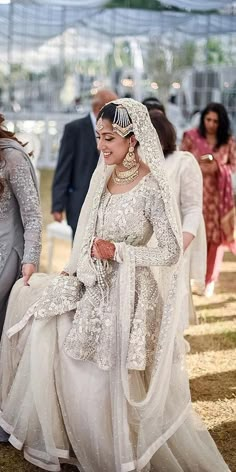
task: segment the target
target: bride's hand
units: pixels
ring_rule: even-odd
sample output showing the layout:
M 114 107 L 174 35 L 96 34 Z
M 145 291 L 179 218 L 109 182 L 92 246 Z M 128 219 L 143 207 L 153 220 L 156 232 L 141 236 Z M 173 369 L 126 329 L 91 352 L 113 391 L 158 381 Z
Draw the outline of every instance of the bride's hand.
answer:
M 97 259 L 103 259 L 107 260 L 114 259 L 115 249 L 115 245 L 112 243 L 108 241 L 100 239 L 95 239 L 93 243 L 92 249 L 91 252 L 92 257 L 93 257 Z

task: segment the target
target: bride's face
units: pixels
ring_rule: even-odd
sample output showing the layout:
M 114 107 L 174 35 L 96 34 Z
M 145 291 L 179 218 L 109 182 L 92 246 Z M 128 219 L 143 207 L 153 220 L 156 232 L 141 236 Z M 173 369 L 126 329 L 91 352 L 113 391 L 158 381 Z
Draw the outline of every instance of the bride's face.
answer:
M 109 120 L 104 119 L 102 122 L 103 128 L 96 132 L 97 136 L 97 147 L 99 151 L 103 153 L 105 163 L 108 165 L 120 165 L 124 159 L 125 156 L 128 152 L 130 144 L 130 138 L 122 138 L 120 135 L 113 131 L 112 125 Z

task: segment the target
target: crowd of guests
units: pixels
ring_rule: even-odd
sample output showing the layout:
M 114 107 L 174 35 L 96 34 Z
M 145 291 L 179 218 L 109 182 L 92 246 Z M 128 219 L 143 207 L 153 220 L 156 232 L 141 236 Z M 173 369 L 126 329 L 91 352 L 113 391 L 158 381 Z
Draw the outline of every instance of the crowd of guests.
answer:
M 196 429 L 189 403 L 188 379 L 181 369 L 181 360 L 185 354 L 184 331 L 189 324 L 197 321 L 192 299 L 191 282 L 195 282 L 199 294 L 212 295 L 218 278 L 225 248 L 236 252 L 234 236 L 234 199 L 231 174 L 236 170 L 236 142 L 231 132 L 229 118 L 225 107 L 218 103 L 208 104 L 201 114 L 199 126 L 184 133 L 181 145 L 177 146 L 175 128 L 167 117 L 163 104 L 153 97 L 148 98 L 141 104 L 130 99 L 117 100 L 117 95 L 108 90 L 101 90 L 93 97 L 91 114 L 66 125 L 61 143 L 52 191 L 52 211 L 55 221 L 62 221 L 64 210 L 73 234 L 74 242 L 70 262 L 58 277 L 37 277 L 41 245 L 41 215 L 37 180 L 30 158 L 16 136 L 4 127 L 4 117 L 0 118 L 0 334 L 3 328 L 0 364 L 0 441 L 10 441 L 15 447 L 24 448 L 26 459 L 46 470 L 60 470 L 60 462 L 71 459 L 71 447 L 75 463 L 84 472 L 156 471 L 188 471 L 194 462 L 199 471 L 229 471 L 205 428 Z M 40 374 L 36 370 L 42 355 L 41 348 L 46 354 Z M 46 381 L 49 388 L 43 390 Z
M 202 174 L 203 182 L 203 205 L 202 210 L 205 224 L 207 248 L 207 259 L 205 279 L 205 289 L 203 293 L 202 288 L 201 278 L 192 277 L 192 279 L 200 283 L 193 284 L 198 294 L 204 294 L 208 297 L 212 296 L 215 288 L 215 284 L 218 280 L 225 248 L 230 249 L 235 255 L 236 251 L 235 240 L 235 212 L 234 197 L 232 179 L 232 173 L 236 172 L 236 141 L 232 134 L 229 117 L 225 108 L 221 103 L 209 103 L 200 114 L 200 121 L 198 127 L 185 132 L 179 147 L 183 151 L 188 151 L 197 160 Z M 143 102 L 151 113 L 154 110 L 158 110 L 166 116 L 165 110 L 162 103 L 156 99 L 151 97 Z M 202 250 L 200 254 L 200 264 L 204 259 L 205 252 Z M 171 133 L 167 138 L 171 144 Z
M 199 127 L 185 132 L 183 138 L 181 145 L 181 149 L 191 152 L 198 161 L 203 177 L 203 212 L 206 230 L 207 248 L 206 295 L 211 296 L 214 291 L 215 283 L 218 279 L 225 247 L 230 247 L 235 253 L 234 232 L 235 219 L 234 208 L 234 200 L 232 180 L 232 172 L 236 172 L 236 142 L 231 133 L 229 117 L 225 108 L 222 104 L 216 103 L 209 103 L 201 113 Z

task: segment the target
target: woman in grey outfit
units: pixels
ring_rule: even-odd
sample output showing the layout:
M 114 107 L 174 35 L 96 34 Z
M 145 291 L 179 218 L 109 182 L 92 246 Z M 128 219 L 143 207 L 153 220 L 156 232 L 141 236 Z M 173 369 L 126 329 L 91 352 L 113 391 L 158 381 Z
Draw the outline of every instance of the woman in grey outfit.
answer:
M 31 162 L 23 147 L 17 140 L 13 133 L 5 129 L 3 125 L 4 117 L 0 114 L 0 337 L 2 332 L 5 316 L 7 302 L 11 288 L 16 280 L 22 275 L 26 286 L 29 282 L 30 276 L 36 271 L 39 261 L 41 245 L 41 216 L 38 189 L 34 170 Z

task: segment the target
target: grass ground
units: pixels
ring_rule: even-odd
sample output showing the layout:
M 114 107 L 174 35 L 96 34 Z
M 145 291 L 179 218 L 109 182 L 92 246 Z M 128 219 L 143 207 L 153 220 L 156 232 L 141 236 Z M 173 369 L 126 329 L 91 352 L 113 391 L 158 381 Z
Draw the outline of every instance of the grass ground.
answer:
M 189 374 L 193 405 L 207 426 L 231 471 L 236 472 L 236 258 L 227 252 L 224 258 L 222 270 L 216 293 L 211 299 L 195 296 L 194 300 L 200 324 L 189 328 L 186 336 L 191 346 L 191 350 L 187 357 L 187 363 Z M 21 453 L 10 446 L 0 446 L 0 472 L 39 472 L 41 469 L 31 465 L 24 460 Z M 47 171 L 41 173 L 42 203 L 44 218 L 44 227 L 52 220 L 50 213 L 50 192 L 52 173 Z M 70 244 L 58 240 L 55 246 L 53 269 L 55 272 L 61 270 L 70 253 Z M 43 237 L 43 248 L 41 262 L 41 270 L 45 272 L 47 265 L 47 245 L 45 231 Z M 66 465 L 64 471 L 69 472 L 74 471 L 74 467 Z

